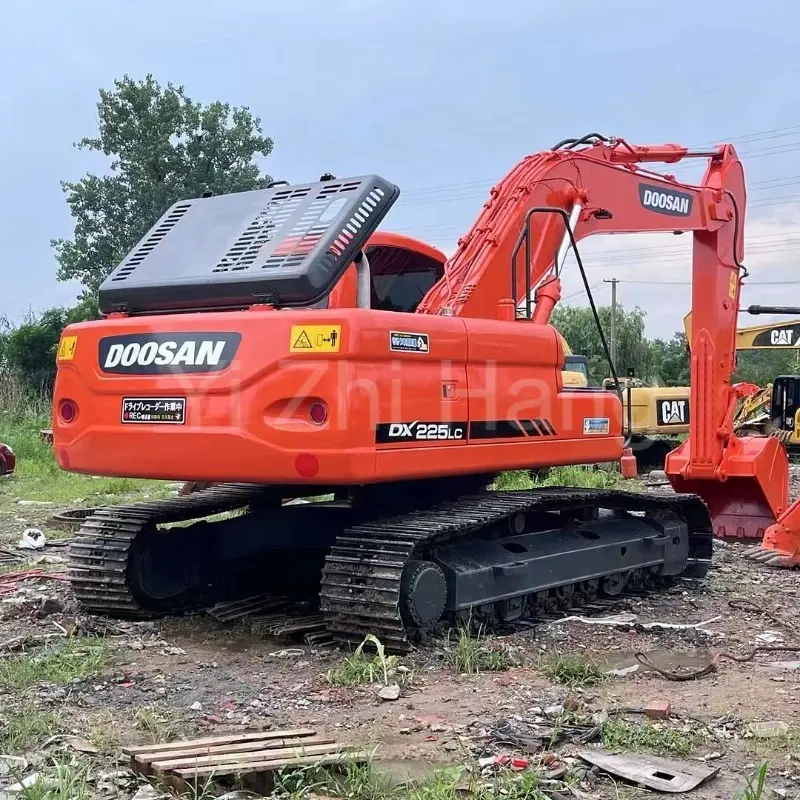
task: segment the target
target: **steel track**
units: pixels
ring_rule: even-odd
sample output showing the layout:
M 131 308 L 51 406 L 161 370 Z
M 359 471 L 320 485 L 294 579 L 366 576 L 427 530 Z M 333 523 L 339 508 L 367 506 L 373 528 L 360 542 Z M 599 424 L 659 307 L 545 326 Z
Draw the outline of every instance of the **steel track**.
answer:
M 141 606 L 131 590 L 127 572 L 131 550 L 135 538 L 155 531 L 156 525 L 183 522 L 244 507 L 264 496 L 268 490 L 260 486 L 248 484 L 221 484 L 190 495 L 158 501 L 129 504 L 98 509 L 84 521 L 69 548 L 68 573 L 76 598 L 85 609 L 95 614 L 134 619 L 148 619 L 160 615 Z M 202 597 L 195 596 L 185 602 L 186 608 L 173 608 L 173 613 L 189 610 L 188 606 L 203 602 Z
M 408 650 L 420 632 L 401 613 L 404 568 L 413 558 L 425 558 L 426 548 L 453 538 L 473 535 L 520 512 L 570 510 L 583 506 L 645 512 L 674 511 L 687 522 L 690 530 L 690 555 L 683 573 L 698 578 L 704 577 L 710 566 L 712 532 L 707 508 L 696 495 L 655 496 L 643 493 L 569 488 L 534 490 L 519 492 L 483 492 L 425 510 L 355 526 L 340 535 L 326 560 L 321 581 L 320 607 L 327 616 L 329 630 L 337 640 L 349 643 L 360 642 L 368 632 L 376 635 L 388 649 L 401 652 Z M 591 599 L 591 587 L 569 585 L 564 586 L 563 597 L 569 604 Z M 531 594 L 528 605 L 533 615 L 543 599 Z M 644 580 L 639 588 L 648 588 Z
M 330 633 L 341 642 L 361 641 L 366 633 L 376 634 L 390 650 L 406 651 L 420 634 L 400 613 L 403 569 L 411 559 L 424 557 L 427 548 L 457 537 L 469 537 L 520 512 L 573 510 L 583 506 L 646 512 L 671 511 L 685 519 L 690 530 L 690 556 L 683 574 L 702 578 L 709 568 L 712 537 L 708 510 L 696 495 L 656 495 L 634 492 L 552 488 L 519 492 L 480 492 L 425 509 L 353 526 L 338 536 L 323 567 L 319 599 Z M 86 519 L 69 550 L 69 576 L 79 603 L 90 612 L 120 618 L 145 619 L 203 608 L 211 600 L 195 590 L 165 611 L 142 607 L 130 586 L 129 561 L 135 538 L 153 535 L 157 525 L 183 522 L 248 506 L 269 495 L 270 489 L 249 484 L 224 484 L 185 497 L 99 509 Z M 597 587 L 565 585 L 560 591 L 529 595 L 526 611 L 529 618 L 582 605 L 597 598 Z M 627 587 L 636 590 L 650 588 L 644 576 L 636 575 Z M 482 606 L 477 617 L 492 622 L 492 613 Z

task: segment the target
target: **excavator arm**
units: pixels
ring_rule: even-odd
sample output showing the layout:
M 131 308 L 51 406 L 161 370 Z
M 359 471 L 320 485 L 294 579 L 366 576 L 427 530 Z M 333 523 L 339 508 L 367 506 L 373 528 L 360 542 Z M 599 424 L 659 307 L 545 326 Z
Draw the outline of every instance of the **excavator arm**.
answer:
M 493 188 L 479 216 L 445 266 L 445 274 L 421 302 L 417 312 L 472 317 L 503 316 L 502 306 L 513 304 L 517 315 L 545 325 L 561 296 L 560 272 L 569 249 L 589 235 L 652 232 L 692 233 L 692 305 L 690 438 L 667 458 L 666 470 L 676 490 L 700 494 L 709 503 L 719 533 L 758 537 L 786 506 L 788 489 L 788 460 L 776 441 L 739 441 L 733 434 L 733 414 L 742 388 L 730 385 L 735 365 L 736 325 L 743 268 L 743 237 L 746 196 L 743 168 L 733 145 L 727 144 L 700 153 L 675 144 L 636 147 L 622 140 L 591 135 L 526 158 Z M 671 175 L 654 173 L 647 165 L 658 162 L 672 164 L 691 158 L 707 158 L 707 168 L 699 186 L 680 183 Z M 738 493 L 747 498 L 741 509 L 730 498 Z M 575 252 L 584 283 L 588 285 L 579 254 Z

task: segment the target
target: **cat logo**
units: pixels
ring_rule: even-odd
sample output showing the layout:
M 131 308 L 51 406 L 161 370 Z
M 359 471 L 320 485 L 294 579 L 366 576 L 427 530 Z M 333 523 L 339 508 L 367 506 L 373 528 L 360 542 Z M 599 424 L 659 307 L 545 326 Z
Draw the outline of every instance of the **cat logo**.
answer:
M 770 331 L 770 344 L 777 346 L 791 346 L 794 331 L 791 329 L 774 329 Z
M 670 399 L 658 400 L 656 404 L 657 416 L 657 425 L 662 426 L 686 425 L 689 421 L 689 403 L 688 399 Z

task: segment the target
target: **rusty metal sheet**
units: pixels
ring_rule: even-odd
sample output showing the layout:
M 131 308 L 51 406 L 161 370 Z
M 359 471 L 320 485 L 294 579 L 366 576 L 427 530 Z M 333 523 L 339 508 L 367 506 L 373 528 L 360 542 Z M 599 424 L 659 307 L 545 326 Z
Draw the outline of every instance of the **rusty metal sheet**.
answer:
M 720 767 L 714 768 L 642 754 L 614 754 L 604 750 L 586 749 L 578 752 L 580 758 L 604 771 L 628 781 L 659 792 L 676 793 L 691 791 L 704 782 L 716 776 Z

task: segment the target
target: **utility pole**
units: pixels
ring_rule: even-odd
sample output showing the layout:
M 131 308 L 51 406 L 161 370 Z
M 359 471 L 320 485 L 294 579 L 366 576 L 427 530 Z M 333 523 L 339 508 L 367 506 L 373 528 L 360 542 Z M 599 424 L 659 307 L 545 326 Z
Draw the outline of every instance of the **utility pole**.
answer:
M 616 344 L 617 346 L 616 329 L 617 291 L 618 278 L 604 279 L 604 283 L 611 283 L 611 310 L 610 333 L 610 349 L 611 361 L 615 372 L 616 370 Z

